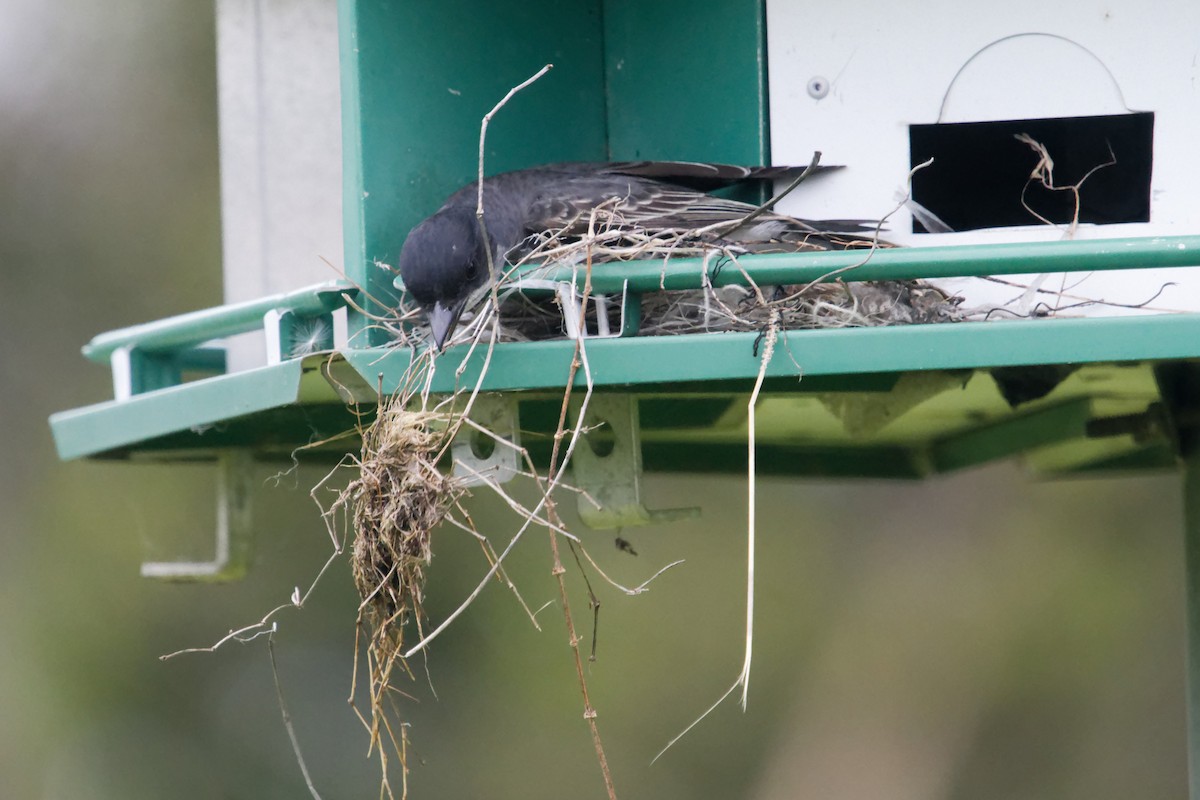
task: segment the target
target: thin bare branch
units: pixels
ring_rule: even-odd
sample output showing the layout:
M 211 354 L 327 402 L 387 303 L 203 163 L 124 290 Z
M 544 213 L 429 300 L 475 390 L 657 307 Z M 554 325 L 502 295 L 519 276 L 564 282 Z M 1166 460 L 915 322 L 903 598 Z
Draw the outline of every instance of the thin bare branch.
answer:
M 283 721 L 296 759 L 308 789 L 314 800 L 321 800 L 321 796 L 315 787 L 300 747 L 299 741 L 286 705 L 278 671 L 274 647 L 274 640 L 275 626 L 273 626 L 267 639 L 267 645 L 277 698 Z

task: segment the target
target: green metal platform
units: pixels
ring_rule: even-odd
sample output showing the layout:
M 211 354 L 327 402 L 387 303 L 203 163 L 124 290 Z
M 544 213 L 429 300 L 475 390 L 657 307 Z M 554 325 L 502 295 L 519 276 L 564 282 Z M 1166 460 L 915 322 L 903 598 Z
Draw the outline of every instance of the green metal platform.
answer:
M 1021 454 L 1037 472 L 1058 474 L 1096 470 L 1170 467 L 1178 464 L 1158 372 L 1200 358 L 1200 314 L 1113 318 L 1042 319 L 790 331 L 783 334 L 768 368 L 758 417 L 762 469 L 775 474 L 892 477 L 918 477 Z M 399 346 L 353 347 L 289 358 L 259 369 L 223 375 L 218 358 L 208 358 L 210 373 L 187 383 L 179 366 L 212 349 L 211 340 L 255 328 L 269 311 L 278 319 L 324 317 L 357 291 L 351 283 L 336 283 L 237 306 L 200 312 L 98 336 L 84 351 L 95 360 L 126 359 L 128 397 L 55 415 L 51 420 L 60 456 L 194 458 L 229 447 L 249 448 L 260 458 L 339 457 L 354 444 L 310 446 L 353 430 L 356 419 L 347 402 L 368 406 L 401 385 L 412 363 L 413 351 Z M 754 333 L 710 333 L 676 336 L 588 339 L 584 342 L 596 392 L 635 393 L 639 402 L 646 469 L 739 472 L 746 433 L 746 400 L 761 363 Z M 1200 236 L 1098 242 L 923 248 L 876 252 L 867 264 L 839 277 L 843 280 L 907 278 L 926 273 L 941 275 L 1188 265 L 1200 260 Z M 481 388 L 515 395 L 527 444 L 536 457 L 556 421 L 556 411 L 577 347 L 572 340 L 498 344 Z M 702 261 L 608 264 L 591 278 L 598 292 L 625 284 L 635 289 L 696 287 L 702 283 Z M 862 254 L 815 253 L 746 257 L 739 262 L 748 275 L 764 283 L 799 283 L 819 277 Z M 1073 368 L 1048 395 L 1013 409 L 1001 396 L 993 376 L 996 370 L 1042 369 L 1049 364 Z M 437 394 L 476 384 L 486 354 L 459 346 L 439 356 L 430 387 Z M 745 280 L 739 270 L 723 269 L 716 283 Z M 560 269 L 552 278 L 570 280 L 570 270 Z

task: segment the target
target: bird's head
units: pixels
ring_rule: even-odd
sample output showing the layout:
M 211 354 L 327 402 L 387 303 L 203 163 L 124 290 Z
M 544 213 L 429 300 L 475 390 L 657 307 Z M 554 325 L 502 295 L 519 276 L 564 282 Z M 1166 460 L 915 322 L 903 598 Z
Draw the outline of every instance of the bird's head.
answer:
M 399 270 L 407 292 L 419 303 L 429 319 L 435 345 L 440 350 L 451 335 L 472 294 L 486 283 L 488 276 L 488 254 L 478 222 L 472 210 L 464 208 L 447 208 L 438 212 L 414 228 L 405 241 L 399 259 Z

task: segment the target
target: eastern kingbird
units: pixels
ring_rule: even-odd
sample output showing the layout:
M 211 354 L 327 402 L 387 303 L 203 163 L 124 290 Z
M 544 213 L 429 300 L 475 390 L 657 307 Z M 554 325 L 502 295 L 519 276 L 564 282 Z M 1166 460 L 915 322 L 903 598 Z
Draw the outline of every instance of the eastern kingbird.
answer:
M 748 182 L 793 178 L 804 170 L 798 167 L 749 167 L 693 162 L 640 161 L 601 163 L 560 163 L 494 175 L 483 181 L 483 202 L 486 243 L 476 215 L 478 185 L 474 182 L 454 193 L 438 211 L 415 227 L 404 242 L 398 265 L 407 292 L 417 301 L 429 319 L 435 346 L 440 350 L 451 335 L 463 311 L 480 300 L 489 286 L 488 251 L 496 270 L 519 259 L 525 245 L 542 233 L 573 228 L 584 233 L 591 210 L 615 199 L 613 212 L 621 227 L 653 236 L 691 231 L 718 222 L 736 223 L 757 207 L 740 201 L 710 196 L 706 192 Z M 807 221 L 772 212 L 761 213 L 748 224 L 721 230 L 721 236 L 703 240 L 716 246 L 738 246 L 744 252 L 844 249 L 868 241 L 873 224 L 852 220 Z M 819 167 L 813 172 L 824 172 L 838 167 Z

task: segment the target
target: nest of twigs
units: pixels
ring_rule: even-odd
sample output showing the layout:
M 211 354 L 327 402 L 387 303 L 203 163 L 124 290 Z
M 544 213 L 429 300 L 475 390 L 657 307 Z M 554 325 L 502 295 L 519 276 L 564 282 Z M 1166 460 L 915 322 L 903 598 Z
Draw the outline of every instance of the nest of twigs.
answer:
M 642 296 L 639 335 L 670 335 L 763 330 L 774 310 L 781 330 L 852 327 L 864 327 L 960 321 L 964 316 L 960 309 L 961 299 L 918 280 L 820 284 L 767 287 L 771 294 L 761 297 L 751 288 L 739 286 L 648 293 Z M 557 298 L 531 298 L 515 292 L 507 296 L 501 306 L 501 341 L 534 341 L 561 337 L 565 334 L 562 312 Z M 609 330 L 620 328 L 620 298 L 610 298 L 606 313 Z M 588 329 L 595 332 L 598 309 L 590 303 L 585 314 Z
M 642 296 L 639 335 L 669 335 L 708 332 L 757 331 L 776 313 L 780 330 L 951 322 L 963 319 L 959 299 L 921 281 L 842 282 L 838 281 L 786 286 L 706 286 L 694 290 L 650 292 Z M 501 300 L 499 341 L 527 341 L 560 338 L 565 334 L 562 313 L 557 296 L 523 294 L 514 278 L 517 268 L 535 264 L 577 265 L 581 275 L 588 265 L 596 271 L 605 269 L 607 263 L 626 260 L 711 257 L 725 269 L 735 269 L 738 256 L 755 253 L 840 249 L 861 250 L 865 264 L 872 247 L 892 248 L 864 232 L 815 234 L 809 239 L 744 244 L 713 237 L 702 230 L 646 233 L 623 221 L 619 204 L 594 210 L 594 218 L 532 237 L 508 254 L 509 264 L 496 289 Z M 402 344 L 414 344 L 427 338 L 418 313 L 385 322 Z M 597 314 L 606 314 L 610 331 L 620 326 L 620 298 L 612 298 L 603 312 L 590 303 L 585 313 L 589 330 L 596 331 Z M 453 342 L 475 339 L 491 317 L 490 313 L 475 315 L 478 325 L 469 324 L 472 314 L 466 314 Z
M 846 283 L 840 282 L 772 287 L 772 294 L 761 297 L 751 288 L 735 286 L 688 291 L 658 292 L 643 297 L 641 332 L 647 335 L 665 335 L 708 332 L 763 330 L 773 311 L 777 312 L 780 330 L 792 330 L 837 327 L 861 327 L 957 321 L 962 317 L 958 307 L 961 301 L 919 280 Z
M 444 440 L 445 420 L 434 412 L 407 410 L 401 398 L 382 401 L 375 422 L 364 432 L 359 475 L 342 493 L 352 513 L 355 534 L 351 561 L 354 580 L 363 601 L 363 615 L 372 628 L 372 642 L 394 649 L 400 645 L 405 622 L 422 619 L 425 571 L 431 560 L 430 531 L 439 524 L 461 492 L 453 478 L 440 472 L 435 462 Z

